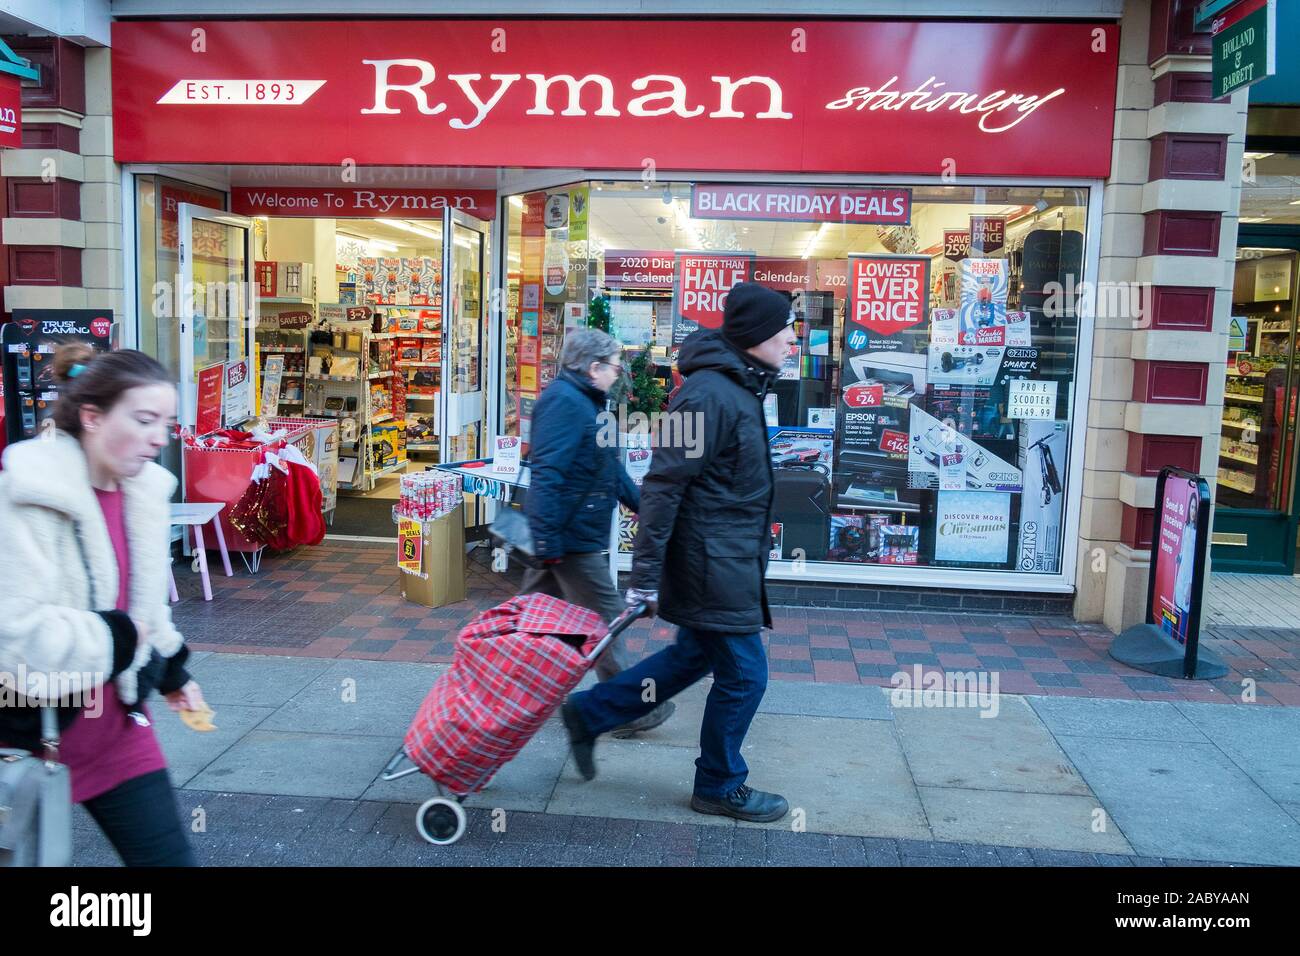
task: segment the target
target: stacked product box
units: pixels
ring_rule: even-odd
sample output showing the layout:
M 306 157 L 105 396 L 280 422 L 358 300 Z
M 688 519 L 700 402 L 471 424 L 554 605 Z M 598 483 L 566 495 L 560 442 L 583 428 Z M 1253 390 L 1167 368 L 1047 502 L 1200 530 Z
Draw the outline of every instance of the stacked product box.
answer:
M 451 513 L 461 502 L 463 496 L 460 476 L 434 470 L 401 475 L 399 501 L 395 511 L 395 516 L 424 521 L 432 521 Z

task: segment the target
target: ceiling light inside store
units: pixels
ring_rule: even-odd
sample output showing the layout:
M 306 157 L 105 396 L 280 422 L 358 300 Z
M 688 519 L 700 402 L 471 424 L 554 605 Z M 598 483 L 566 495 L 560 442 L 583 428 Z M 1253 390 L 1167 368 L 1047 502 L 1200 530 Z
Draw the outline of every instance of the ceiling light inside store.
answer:
M 1244 158 L 1256 160 L 1263 159 L 1275 155 L 1271 152 L 1251 152 L 1249 151 L 1244 153 Z
M 824 236 L 829 230 L 831 223 L 827 222 L 823 222 L 810 238 L 802 253 L 802 258 L 806 259 L 810 258 L 811 254 Z
M 1260 223 L 1270 221 L 1271 217 L 1241 217 L 1239 221 L 1242 223 Z
M 388 251 L 397 251 L 399 247 L 394 243 L 371 237 L 365 237 L 347 233 L 336 232 L 336 242 L 341 240 L 365 243 L 370 247 L 369 251 L 373 253 L 375 250 Z
M 388 219 L 376 219 L 375 222 L 394 228 L 405 230 L 432 239 L 441 239 L 440 235 L 426 228 L 418 226 L 402 220 Z

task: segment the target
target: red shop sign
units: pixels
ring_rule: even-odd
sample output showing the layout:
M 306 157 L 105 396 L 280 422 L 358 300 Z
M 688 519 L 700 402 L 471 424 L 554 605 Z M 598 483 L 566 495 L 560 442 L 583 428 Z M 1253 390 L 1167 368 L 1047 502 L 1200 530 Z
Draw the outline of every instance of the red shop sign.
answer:
M 671 289 L 673 284 L 674 253 L 670 250 L 636 250 L 608 249 L 605 253 L 605 285 L 611 288 L 632 288 Z
M 876 333 L 887 336 L 925 321 L 928 292 L 928 257 L 880 255 L 876 256 L 850 256 L 851 321 Z
M 440 218 L 445 208 L 461 210 L 480 219 L 491 219 L 495 216 L 496 194 L 494 190 L 417 189 L 365 187 L 298 188 L 294 187 L 233 187 L 231 193 L 232 211 L 245 216 L 287 216 L 349 218 L 373 218 L 380 217 L 414 219 Z
M 21 137 L 21 85 L 19 80 L 12 76 L 0 76 L 0 148 L 20 148 L 22 144 Z
M 791 292 L 815 288 L 816 264 L 813 260 L 797 258 L 759 258 L 754 262 L 753 280 L 775 290 Z
M 817 187 L 745 185 L 741 184 L 692 185 L 691 214 L 695 218 L 907 225 L 910 221 L 911 190 L 898 188 L 844 189 Z
M 963 175 L 1107 177 L 1110 169 L 1119 42 L 1118 25 L 1104 22 L 721 20 L 499 20 L 119 21 L 112 25 L 115 158 L 120 162 L 228 163 L 498 166 L 639 169 L 648 155 L 659 169 L 932 174 L 954 166 Z M 203 30 L 206 51 L 194 53 L 193 34 Z
M 680 253 L 678 259 L 677 313 L 683 318 L 704 328 L 714 329 L 721 327 L 727 294 L 734 285 L 749 279 L 754 258 L 752 252 L 728 255 Z

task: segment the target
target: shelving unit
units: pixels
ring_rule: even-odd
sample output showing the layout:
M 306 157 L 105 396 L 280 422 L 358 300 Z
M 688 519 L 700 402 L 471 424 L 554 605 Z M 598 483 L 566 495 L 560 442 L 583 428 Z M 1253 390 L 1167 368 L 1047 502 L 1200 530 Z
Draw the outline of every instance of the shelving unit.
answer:
M 372 490 L 379 478 L 403 469 L 407 463 L 399 436 L 403 421 L 390 404 L 377 410 L 372 401 L 372 383 L 391 378 L 397 371 L 391 364 L 390 336 L 371 332 L 371 320 L 331 323 L 323 330 L 329 337 L 329 342 L 309 343 L 308 361 L 330 355 L 335 359 L 355 359 L 357 374 L 343 375 L 309 371 L 305 377 L 309 394 L 305 415 L 354 420 L 355 428 L 347 429 L 351 437 L 340 437 L 341 458 L 356 461 L 351 480 L 339 482 L 345 490 L 364 493 Z M 378 442 L 372 426 L 390 423 L 399 427 L 394 431 L 393 454 L 382 459 L 377 456 Z
M 314 323 L 318 314 L 314 300 L 300 297 L 262 297 L 258 299 L 259 323 L 255 335 L 257 347 L 261 356 L 282 355 L 286 361 L 282 380 L 278 408 L 297 415 L 305 405 L 305 384 L 307 327 Z M 259 358 L 256 388 L 260 408 L 265 362 L 265 358 Z M 293 327 L 282 327 L 281 322 L 291 323 Z

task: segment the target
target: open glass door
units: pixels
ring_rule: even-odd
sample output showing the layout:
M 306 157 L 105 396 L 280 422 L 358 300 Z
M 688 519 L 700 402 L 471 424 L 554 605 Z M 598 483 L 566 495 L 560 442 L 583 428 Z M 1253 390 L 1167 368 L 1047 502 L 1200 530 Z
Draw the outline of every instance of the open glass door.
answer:
M 180 423 L 201 432 L 240 423 L 254 414 L 252 355 L 256 323 L 256 298 L 253 294 L 254 234 L 252 219 L 182 202 L 178 207 L 180 265 L 177 315 L 180 337 Z M 220 376 L 220 398 L 213 409 L 217 376 Z
M 440 460 L 446 462 L 461 461 L 483 457 L 488 453 L 484 432 L 486 421 L 485 385 L 487 344 L 486 309 L 488 225 L 459 211 L 447 209 L 444 214 L 443 268 L 444 284 L 443 314 L 442 387 L 439 414 Z M 482 502 L 470 499 L 467 503 L 466 526 L 481 524 Z

